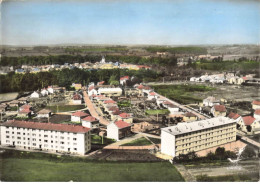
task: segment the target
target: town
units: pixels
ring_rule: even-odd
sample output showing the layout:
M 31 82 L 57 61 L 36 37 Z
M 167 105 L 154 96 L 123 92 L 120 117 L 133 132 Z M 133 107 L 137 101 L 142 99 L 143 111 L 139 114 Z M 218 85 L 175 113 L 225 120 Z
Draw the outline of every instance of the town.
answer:
M 260 99 L 252 99 L 249 111 L 234 112 L 229 100 L 223 98 L 219 99 L 213 96 L 209 96 L 196 104 L 192 105 L 181 104 L 158 93 L 150 86 L 143 83 L 135 83 L 135 76 L 121 76 L 117 83 L 109 83 L 105 81 L 91 82 L 87 85 L 72 82 L 70 89 L 53 84 L 47 86 L 30 93 L 20 95 L 17 99 L 4 101 L 0 104 L 1 118 L 1 147 L 6 150 L 11 149 L 26 151 L 34 151 L 60 155 L 83 156 L 92 159 L 102 159 L 110 160 L 107 155 L 116 160 L 124 160 L 128 159 L 146 161 L 168 160 L 172 163 L 184 160 L 185 156 L 194 155 L 198 157 L 206 157 L 221 148 L 232 153 L 226 157 L 234 157 L 234 153 L 250 144 L 250 150 L 255 156 L 259 155 L 260 142 L 251 138 L 260 134 Z M 191 82 L 225 84 L 223 75 L 208 75 L 190 79 Z M 132 155 L 118 157 L 122 150 L 131 151 Z M 236 85 L 242 85 L 244 81 L 234 84 L 231 77 L 227 84 Z M 146 151 L 139 160 L 134 156 Z M 99 64 L 106 64 L 104 56 Z M 221 77 L 223 81 L 219 83 Z

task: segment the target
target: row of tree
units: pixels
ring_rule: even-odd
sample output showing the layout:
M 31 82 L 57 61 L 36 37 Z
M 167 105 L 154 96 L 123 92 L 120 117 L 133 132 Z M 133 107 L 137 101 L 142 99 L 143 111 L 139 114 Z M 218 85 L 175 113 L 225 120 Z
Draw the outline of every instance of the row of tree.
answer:
M 91 82 L 95 82 L 104 81 L 108 84 L 118 85 L 120 77 L 128 75 L 129 76 L 134 76 L 138 81 L 136 82 L 142 82 L 155 81 L 161 78 L 163 74 L 150 70 L 137 70 L 139 71 L 132 70 L 112 69 L 96 70 L 92 70 L 92 71 L 75 68 L 76 69 L 69 70 L 71 69 L 55 70 L 48 72 L 30 73 L 20 74 L 12 72 L 5 75 L 0 75 L 0 93 L 15 92 L 20 92 L 33 91 L 45 87 L 49 85 L 58 85 L 69 89 L 72 83 L 80 83 L 85 86 Z

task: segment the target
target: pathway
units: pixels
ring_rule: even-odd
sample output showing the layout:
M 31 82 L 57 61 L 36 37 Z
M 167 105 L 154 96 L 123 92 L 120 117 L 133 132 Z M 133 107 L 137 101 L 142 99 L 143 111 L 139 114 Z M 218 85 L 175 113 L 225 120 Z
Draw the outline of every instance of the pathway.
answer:
M 92 116 L 99 120 L 100 123 L 104 125 L 108 125 L 109 123 L 109 121 L 108 121 L 98 114 L 93 104 L 88 95 L 86 91 L 83 91 L 84 100 L 87 107 L 89 111 Z
M 176 164 L 174 165 L 181 174 L 183 178 L 184 178 L 186 182 L 196 182 L 196 178 L 190 173 L 189 172 L 185 167 L 185 166 L 180 164 Z

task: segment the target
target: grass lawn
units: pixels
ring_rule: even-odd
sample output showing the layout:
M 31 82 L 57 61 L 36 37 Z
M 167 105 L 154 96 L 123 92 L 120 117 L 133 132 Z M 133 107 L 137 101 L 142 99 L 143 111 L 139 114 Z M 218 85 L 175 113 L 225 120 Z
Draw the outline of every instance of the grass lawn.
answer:
M 128 143 L 126 143 L 120 146 L 142 146 L 151 145 L 152 143 L 150 141 L 143 137 L 142 137 L 140 138 L 139 138 Z
M 94 161 L 83 158 L 64 156 L 66 157 L 47 154 L 40 153 L 24 152 L 21 156 L 21 152 L 15 151 L 13 155 L 9 156 L 9 154 L 0 157 L 0 161 L 1 169 L 0 167 L 1 181 L 26 182 L 39 181 L 43 182 L 50 181 L 56 181 L 67 182 L 71 180 L 84 182 L 85 181 L 99 182 L 102 181 L 164 181 L 185 181 L 175 167 L 168 162 L 137 163 L 135 162 L 116 162 Z
M 145 112 L 149 115 L 165 114 L 169 114 L 171 112 L 167 109 L 162 109 L 158 110 L 146 110 Z
M 58 112 L 61 112 L 73 111 L 85 108 L 85 105 L 59 105 L 58 108 Z M 57 111 L 57 106 L 47 106 L 44 108 L 49 109 L 54 113 L 56 113 Z
M 239 182 L 246 181 L 250 182 L 257 181 L 257 179 L 252 179 L 252 175 L 240 174 L 235 174 L 233 175 L 216 176 L 212 176 L 202 175 L 196 176 L 197 181 L 202 182 Z
M 91 135 L 91 143 L 94 144 L 102 144 L 102 137 L 97 135 Z M 110 144 L 116 142 L 116 140 L 104 137 L 103 140 L 103 144 L 105 145 Z
M 161 139 L 154 138 L 150 137 L 147 137 L 155 144 L 161 144 Z
M 215 88 L 210 87 L 203 85 L 185 85 L 181 84 L 183 85 L 155 85 L 151 87 L 158 93 L 169 98 L 178 102 L 182 104 L 186 104 L 195 103 L 201 102 L 202 100 L 201 98 L 193 95 L 193 92 L 205 92 L 215 90 Z
M 120 101 L 116 103 L 119 105 L 117 106 L 122 107 L 130 107 L 131 105 L 130 101 Z

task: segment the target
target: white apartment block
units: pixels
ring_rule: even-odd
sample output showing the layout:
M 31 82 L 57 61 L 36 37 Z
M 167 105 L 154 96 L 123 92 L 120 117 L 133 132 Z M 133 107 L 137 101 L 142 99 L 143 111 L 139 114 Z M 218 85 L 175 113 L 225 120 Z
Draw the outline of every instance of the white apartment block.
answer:
M 14 146 L 15 148 L 28 149 L 38 149 L 47 151 L 52 152 L 69 153 L 74 154 L 83 155 L 88 152 L 91 148 L 91 136 L 90 129 L 82 126 L 74 125 L 59 124 L 47 123 L 29 122 L 25 121 L 11 120 L 0 125 L 0 130 L 1 134 L 0 139 L 2 146 Z
M 195 152 L 203 150 L 225 144 L 231 142 L 236 141 L 236 121 L 226 117 L 217 117 L 205 120 L 196 121 L 187 123 L 180 123 L 177 125 L 164 128 L 161 129 L 161 153 L 163 153 L 173 157 L 177 156 L 181 154 L 186 154 L 193 151 Z

